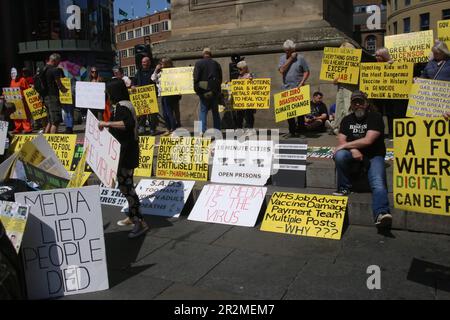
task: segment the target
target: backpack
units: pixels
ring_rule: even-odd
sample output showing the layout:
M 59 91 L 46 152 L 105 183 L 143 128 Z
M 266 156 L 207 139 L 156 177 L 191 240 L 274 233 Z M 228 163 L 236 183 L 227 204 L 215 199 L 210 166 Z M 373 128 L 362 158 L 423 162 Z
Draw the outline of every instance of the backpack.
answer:
M 48 88 L 45 76 L 48 69 L 48 68 L 46 65 L 43 70 L 40 71 L 35 75 L 34 80 L 34 88 L 42 98 L 48 95 Z

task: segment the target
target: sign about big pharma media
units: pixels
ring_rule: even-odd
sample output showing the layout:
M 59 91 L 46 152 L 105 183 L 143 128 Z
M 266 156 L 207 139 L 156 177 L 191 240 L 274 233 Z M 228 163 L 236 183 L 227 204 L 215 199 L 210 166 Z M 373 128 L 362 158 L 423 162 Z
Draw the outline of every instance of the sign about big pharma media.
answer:
M 101 207 L 99 200 L 99 186 L 92 186 L 78 189 L 65 189 L 49 191 L 20 193 L 16 194 L 16 201 L 24 205 L 30 206 L 30 213 L 22 244 L 23 261 L 29 299 L 45 299 L 105 290 L 109 287 Z
M 395 153 L 394 170 L 394 194 L 395 208 L 409 211 L 450 216 L 450 121 L 442 119 L 418 119 L 396 120 L 394 144 Z
M 401 63 L 407 62 L 414 63 L 424 63 L 428 62 L 428 58 L 434 43 L 433 30 L 403 34 L 388 36 L 385 37 L 385 46 L 389 51 L 392 60 Z
M 262 223 L 261 230 L 271 232 L 311 237 L 325 238 L 337 240 L 341 240 L 343 223 L 347 205 L 348 197 L 342 197 L 323 195 L 300 194 L 276 192 L 272 196 Z
M 415 83 L 412 85 L 410 95 L 407 113 L 406 116 L 414 118 L 440 118 L 446 112 L 450 112 L 450 82 L 446 81 L 440 81 L 424 79 L 416 79 Z

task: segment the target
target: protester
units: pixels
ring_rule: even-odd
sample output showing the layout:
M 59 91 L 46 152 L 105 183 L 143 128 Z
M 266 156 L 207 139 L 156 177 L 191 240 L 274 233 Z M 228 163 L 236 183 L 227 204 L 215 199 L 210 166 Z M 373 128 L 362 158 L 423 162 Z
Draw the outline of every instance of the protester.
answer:
M 380 228 L 389 228 L 392 223 L 392 216 L 390 213 L 388 195 L 386 184 L 385 158 L 386 150 L 384 142 L 384 124 L 381 114 L 370 110 L 367 97 L 362 91 L 355 91 L 351 97 L 351 109 L 352 113 L 343 119 L 338 137 L 338 146 L 335 151 L 334 159 L 336 164 L 338 183 L 338 191 L 333 195 L 344 196 L 349 195 L 352 187 L 351 180 L 351 174 L 357 167 L 360 170 L 367 170 L 369 182 L 372 192 L 372 204 L 373 216 L 376 226 Z
M 445 42 L 437 41 L 432 49 L 433 59 L 430 60 L 422 72 L 421 78 L 436 80 L 445 81 L 450 81 L 450 52 Z
M 97 67 L 94 66 L 90 68 L 89 78 L 89 82 L 96 83 L 104 82 L 104 80 L 100 75 Z M 87 109 L 89 110 L 95 115 L 98 120 L 101 120 L 103 117 L 103 113 L 104 111 L 96 109 L 92 109 L 91 108 Z
M 202 53 L 203 58 L 195 63 L 194 74 L 194 89 L 200 100 L 200 113 L 201 129 L 203 133 L 207 131 L 207 119 L 208 111 L 211 110 L 213 117 L 213 124 L 215 129 L 220 130 L 221 128 L 221 121 L 218 108 L 221 91 L 221 87 L 223 76 L 221 67 L 219 63 L 212 59 L 212 54 L 211 49 L 205 48 Z
M 328 119 L 328 112 L 327 107 L 323 101 L 323 93 L 319 92 L 315 92 L 313 95 L 313 99 L 310 104 L 311 106 L 311 113 L 304 117 L 304 123 L 299 123 L 300 128 L 309 131 L 325 131 L 325 123 Z
M 283 91 L 297 88 L 304 86 L 310 75 L 310 69 L 305 59 L 297 53 L 295 43 L 291 40 L 286 40 L 283 45 L 283 47 L 285 54 L 281 56 L 279 63 L 278 69 L 283 78 L 283 84 L 282 89 Z M 302 123 L 304 123 L 304 117 L 302 116 L 297 119 L 293 118 L 288 120 L 289 126 L 289 132 L 291 137 L 298 137 L 297 131 L 302 127 Z
M 122 67 L 119 67 L 117 66 L 113 68 L 113 75 L 114 75 L 113 79 L 119 79 L 123 80 L 127 88 L 131 88 L 132 84 L 132 82 L 130 78 L 128 76 L 124 75 L 124 71 Z
M 22 133 L 27 134 L 32 133 L 31 116 L 28 106 L 25 100 L 23 91 L 24 91 L 30 88 L 28 83 L 22 73 L 18 74 L 17 69 L 12 68 L 11 73 L 11 77 L 10 88 L 20 88 L 22 98 L 23 106 L 24 106 L 26 119 L 15 119 L 14 122 L 15 127 L 12 134 L 18 134 Z
M 111 117 L 109 122 L 103 121 L 99 122 L 99 129 L 108 128 L 110 133 L 118 140 L 121 146 L 120 155 L 117 178 L 119 189 L 127 199 L 129 207 L 127 218 L 118 222 L 119 226 L 134 225 L 133 229 L 128 236 L 130 238 L 136 238 L 146 233 L 150 229 L 144 220 L 140 210 L 140 202 L 134 186 L 133 175 L 134 177 L 134 169 L 139 166 L 139 138 L 137 129 L 138 125 L 135 110 L 130 101 L 128 90 L 124 82 L 119 79 L 114 79 L 107 83 L 106 92 L 111 103 Z
M 244 118 L 245 120 L 245 128 L 252 129 L 254 128 L 254 121 L 255 123 L 254 114 L 256 113 L 256 109 L 248 109 L 244 110 L 237 110 L 236 115 L 236 127 L 242 129 L 244 128 Z M 239 69 L 239 74 L 238 79 L 248 79 L 252 80 L 255 76 L 254 74 L 250 73 L 248 65 L 246 61 L 240 61 L 237 65 L 238 71 Z

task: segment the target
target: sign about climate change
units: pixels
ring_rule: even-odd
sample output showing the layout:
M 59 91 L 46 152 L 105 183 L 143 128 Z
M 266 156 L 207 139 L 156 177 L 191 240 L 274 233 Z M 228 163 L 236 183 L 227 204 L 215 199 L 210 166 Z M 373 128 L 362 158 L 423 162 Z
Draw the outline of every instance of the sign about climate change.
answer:
M 408 106 L 407 115 L 409 117 L 436 118 L 442 117 L 444 112 L 450 112 L 450 82 L 424 79 L 416 79 L 415 83 L 412 86 L 410 94 L 410 98 Z
M 274 95 L 275 113 L 276 122 L 278 123 L 289 119 L 296 118 L 300 116 L 308 114 L 311 112 L 310 100 L 310 87 L 311 86 L 307 85 L 300 88 L 285 91 Z
M 137 87 L 130 90 L 130 99 L 134 108 L 135 108 L 137 116 L 150 115 L 150 114 L 159 113 L 159 109 L 158 104 L 155 85 L 146 85 L 148 86 Z
M 320 77 L 321 80 L 332 81 L 338 80 L 339 83 L 358 84 L 359 76 L 359 68 L 362 55 L 362 49 L 341 48 L 325 47 L 322 62 Z
M 270 107 L 271 79 L 239 79 L 232 81 L 232 86 L 233 108 L 236 109 L 269 109 Z
M 288 234 L 311 237 L 325 238 L 337 240 L 341 239 L 343 223 L 347 205 L 348 198 L 344 197 L 304 194 L 276 192 L 272 196 L 262 223 L 261 230 L 271 232 Z
M 433 30 L 403 34 L 388 36 L 385 37 L 385 46 L 389 51 L 391 58 L 398 63 L 410 62 L 411 63 L 424 63 L 428 62 L 428 58 L 434 43 Z
M 162 70 L 160 81 L 161 85 L 161 96 L 185 95 L 188 94 L 195 94 L 194 87 L 194 82 L 193 77 L 194 67 L 180 67 L 178 68 L 166 68 Z
M 394 170 L 394 197 L 395 207 L 403 210 L 430 214 L 450 216 L 450 122 L 442 119 L 408 119 L 395 121 L 395 132 L 394 147 L 395 151 Z
M 46 299 L 69 295 L 80 294 L 109 289 L 108 276 L 101 207 L 99 200 L 99 190 L 97 185 L 78 189 L 67 189 L 37 192 L 20 193 L 16 194 L 16 201 L 24 205 L 30 206 L 30 213 L 22 244 L 22 254 L 29 299 Z

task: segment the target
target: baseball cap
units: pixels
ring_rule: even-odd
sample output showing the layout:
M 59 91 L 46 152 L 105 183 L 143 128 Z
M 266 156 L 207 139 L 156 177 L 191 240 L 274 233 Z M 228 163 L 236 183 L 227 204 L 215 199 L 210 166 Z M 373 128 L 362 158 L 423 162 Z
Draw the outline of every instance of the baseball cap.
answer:
M 367 96 L 364 92 L 357 90 L 358 91 L 354 91 L 351 96 L 351 100 L 352 102 L 359 99 L 360 101 L 361 99 L 367 101 Z

